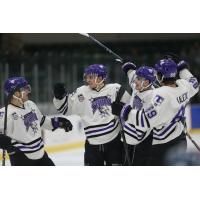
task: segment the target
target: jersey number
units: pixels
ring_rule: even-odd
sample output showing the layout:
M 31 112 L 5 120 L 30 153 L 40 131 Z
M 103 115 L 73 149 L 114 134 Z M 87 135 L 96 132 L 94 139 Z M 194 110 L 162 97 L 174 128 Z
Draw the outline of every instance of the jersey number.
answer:
M 155 106 L 160 106 L 164 100 L 164 98 L 159 95 L 156 95 L 154 99 L 154 106 L 152 106 L 149 108 L 148 108 L 146 112 L 147 112 L 147 114 L 148 118 L 152 118 L 157 115 L 157 113 L 154 107 Z
M 182 106 L 174 118 L 173 117 L 172 123 L 179 122 L 177 121 L 181 121 L 186 118 L 184 117 L 185 113 L 185 108 L 186 107 Z

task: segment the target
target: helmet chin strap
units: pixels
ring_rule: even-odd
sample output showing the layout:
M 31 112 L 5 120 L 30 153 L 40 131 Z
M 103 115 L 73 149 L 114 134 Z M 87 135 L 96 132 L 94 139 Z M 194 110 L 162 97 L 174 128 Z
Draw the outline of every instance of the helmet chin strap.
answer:
M 162 75 L 161 79 L 158 78 L 158 75 L 156 75 L 156 78 L 159 84 L 161 84 L 163 81 L 164 76 Z
M 103 84 L 105 79 L 101 79 L 103 80 L 98 83 L 97 82 L 98 76 L 96 76 L 95 79 L 96 88 L 94 88 L 98 91 L 105 85 Z
M 144 86 L 144 80 L 142 80 L 141 84 L 141 88 L 142 87 L 140 91 L 142 92 L 143 91 L 152 85 L 150 82 L 147 86 Z
M 23 91 L 22 90 L 21 95 L 23 97 L 20 98 L 14 95 L 13 94 L 13 98 L 17 100 L 23 105 L 24 103 L 22 100 L 25 92 Z

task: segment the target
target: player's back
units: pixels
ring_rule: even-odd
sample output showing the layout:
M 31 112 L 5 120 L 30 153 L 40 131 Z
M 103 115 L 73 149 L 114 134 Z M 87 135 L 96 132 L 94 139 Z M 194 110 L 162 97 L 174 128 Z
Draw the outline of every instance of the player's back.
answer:
M 175 87 L 165 86 L 163 86 L 157 89 L 155 89 L 153 96 L 152 103 L 154 107 L 159 113 L 160 115 L 158 116 L 163 116 L 164 119 L 163 120 L 164 123 L 169 123 L 173 120 L 174 116 L 178 113 L 180 109 L 185 108 L 186 104 L 189 102 L 190 98 L 187 88 L 184 84 L 181 83 Z
M 153 130 L 153 144 L 159 144 L 168 142 L 174 139 L 179 136 L 182 132 L 184 128 L 182 121 L 184 119 L 185 107 L 188 102 L 190 98 L 187 89 L 184 84 L 181 83 L 175 87 L 164 86 L 158 89 L 157 90 L 157 95 L 161 95 L 160 96 L 163 100 L 163 105 L 161 105 L 159 117 L 156 119 L 159 120 Z

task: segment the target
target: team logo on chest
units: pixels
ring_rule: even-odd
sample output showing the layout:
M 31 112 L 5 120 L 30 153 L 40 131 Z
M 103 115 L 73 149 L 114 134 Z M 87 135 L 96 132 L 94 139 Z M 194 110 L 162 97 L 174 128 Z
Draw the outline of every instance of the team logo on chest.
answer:
M 38 119 L 35 112 L 34 111 L 33 109 L 31 112 L 23 116 L 22 118 L 24 122 L 25 128 L 26 126 L 26 129 L 27 133 L 30 127 L 31 127 L 34 133 L 36 133 L 38 129 L 37 126 L 37 122 L 36 122 Z
M 99 111 L 101 116 L 104 117 L 107 115 L 109 115 L 109 107 L 111 104 L 111 98 L 108 96 L 104 96 L 102 97 L 92 98 L 90 99 L 91 103 L 92 111 L 93 109 L 93 115 L 97 110 Z

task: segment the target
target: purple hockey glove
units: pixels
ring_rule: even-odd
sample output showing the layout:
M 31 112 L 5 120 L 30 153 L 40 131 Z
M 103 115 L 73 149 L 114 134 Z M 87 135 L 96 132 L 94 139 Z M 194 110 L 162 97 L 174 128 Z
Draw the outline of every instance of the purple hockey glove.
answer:
M 58 128 L 62 128 L 66 131 L 64 132 L 68 132 L 72 130 L 73 126 L 69 120 L 65 118 L 60 117 L 56 117 L 51 119 L 52 123 L 53 129 L 54 130 Z
M 177 64 L 177 68 L 178 72 L 179 72 L 184 69 L 189 69 L 189 63 L 183 60 L 182 60 Z

